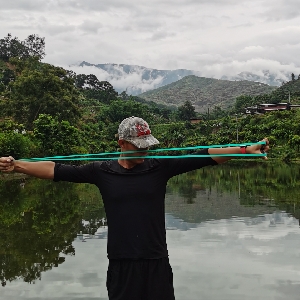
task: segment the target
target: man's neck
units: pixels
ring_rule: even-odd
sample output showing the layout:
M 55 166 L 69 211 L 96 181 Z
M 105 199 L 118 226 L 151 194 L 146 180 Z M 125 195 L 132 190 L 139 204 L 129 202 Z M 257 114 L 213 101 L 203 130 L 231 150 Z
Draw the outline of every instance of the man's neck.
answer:
M 119 159 L 118 162 L 123 168 L 130 169 L 132 168 L 137 164 L 132 162 L 133 161 L 123 159 Z

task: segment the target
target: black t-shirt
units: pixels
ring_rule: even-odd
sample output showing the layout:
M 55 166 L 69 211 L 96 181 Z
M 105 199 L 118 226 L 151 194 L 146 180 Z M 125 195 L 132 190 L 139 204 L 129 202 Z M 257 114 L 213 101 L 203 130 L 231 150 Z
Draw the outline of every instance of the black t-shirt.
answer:
M 67 165 L 56 163 L 54 173 L 54 181 L 64 181 L 95 184 L 99 189 L 103 199 L 105 208 L 108 226 L 108 234 L 107 251 L 109 259 L 156 259 L 168 256 L 166 240 L 165 221 L 165 207 L 164 202 L 167 182 L 173 176 L 204 167 L 204 166 L 217 164 L 211 157 L 204 157 L 202 158 L 158 159 L 147 159 L 141 164 L 139 164 L 130 169 L 123 168 L 116 160 L 90 163 L 80 166 Z M 207 150 L 202 150 L 197 154 L 208 154 Z

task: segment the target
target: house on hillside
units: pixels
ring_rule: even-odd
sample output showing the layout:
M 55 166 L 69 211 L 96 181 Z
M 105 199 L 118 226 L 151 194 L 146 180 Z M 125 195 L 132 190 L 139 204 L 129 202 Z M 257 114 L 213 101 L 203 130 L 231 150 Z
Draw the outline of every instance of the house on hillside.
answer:
M 248 114 L 262 114 L 273 111 L 288 110 L 299 108 L 300 108 L 300 105 L 293 105 L 289 103 L 279 103 L 275 104 L 269 103 L 265 103 L 267 104 L 259 104 L 255 106 L 245 108 L 245 113 Z
M 194 117 L 196 118 L 190 118 L 190 123 L 193 124 L 197 124 L 203 121 L 203 119 L 202 118 L 198 118 Z

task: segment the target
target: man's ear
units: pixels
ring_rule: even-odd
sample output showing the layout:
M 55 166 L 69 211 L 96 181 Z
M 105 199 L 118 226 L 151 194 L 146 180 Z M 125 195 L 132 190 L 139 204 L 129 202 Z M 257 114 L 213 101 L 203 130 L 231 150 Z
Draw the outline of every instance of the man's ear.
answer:
M 124 146 L 125 142 L 124 140 L 118 140 L 118 143 L 121 148 Z

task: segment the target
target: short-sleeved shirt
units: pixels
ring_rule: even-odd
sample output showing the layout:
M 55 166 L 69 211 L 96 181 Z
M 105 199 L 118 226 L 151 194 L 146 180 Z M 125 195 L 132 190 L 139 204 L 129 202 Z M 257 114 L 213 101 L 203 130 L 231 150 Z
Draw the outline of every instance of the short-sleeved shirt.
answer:
M 54 181 L 66 181 L 80 183 L 89 183 L 94 184 L 98 187 L 103 199 L 107 219 L 108 229 L 107 254 L 109 259 L 155 259 L 169 256 L 166 241 L 165 218 L 165 201 L 166 186 L 169 179 L 174 176 L 180 174 L 207 166 L 217 164 L 211 157 L 202 157 L 200 158 L 158 159 L 145 159 L 143 163 L 135 165 L 133 168 L 129 169 L 124 168 L 115 160 L 99 162 L 99 161 L 79 166 L 68 165 L 56 163 L 54 171 Z M 197 154 L 208 154 L 207 150 L 201 150 Z

